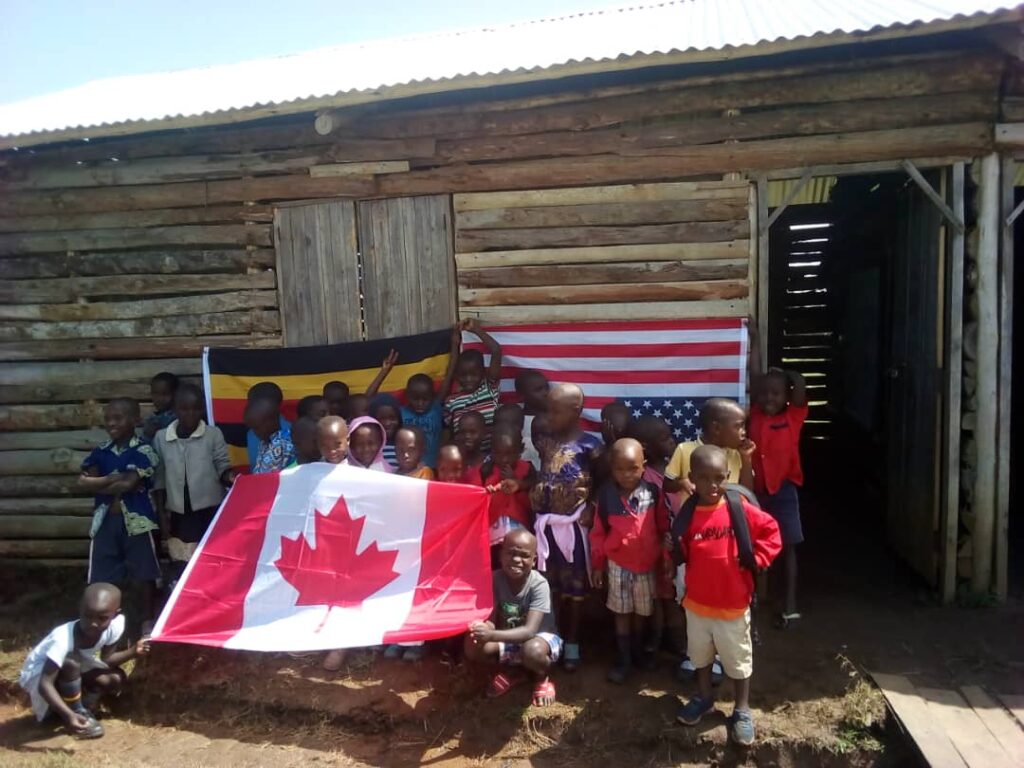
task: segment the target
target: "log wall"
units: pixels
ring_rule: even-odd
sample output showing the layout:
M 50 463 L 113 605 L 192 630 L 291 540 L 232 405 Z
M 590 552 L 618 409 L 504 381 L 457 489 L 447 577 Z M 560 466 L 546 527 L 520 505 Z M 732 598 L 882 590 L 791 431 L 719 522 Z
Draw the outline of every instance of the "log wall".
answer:
M 827 62 L 773 64 L 767 58 L 748 68 L 616 86 L 503 98 L 486 91 L 473 103 L 412 109 L 401 102 L 335 112 L 333 133 L 317 135 L 312 114 L 239 126 L 176 131 L 7 151 L 0 161 L 0 556 L 69 558 L 84 556 L 87 501 L 75 495 L 73 470 L 80 453 L 93 444 L 104 400 L 120 393 L 146 398 L 148 378 L 163 369 L 195 377 L 204 344 L 276 346 L 282 342 L 271 226 L 275 202 L 459 194 L 460 305 L 489 319 L 528 320 L 569 316 L 627 297 L 630 303 L 668 304 L 673 312 L 693 301 L 739 313 L 750 289 L 742 274 L 748 231 L 738 213 L 741 196 L 682 195 L 667 201 L 626 195 L 537 203 L 539 190 L 681 182 L 820 164 L 982 154 L 990 149 L 1004 62 L 989 49 L 949 49 L 924 54 L 835 58 Z M 479 192 L 527 192 L 498 206 L 466 207 Z

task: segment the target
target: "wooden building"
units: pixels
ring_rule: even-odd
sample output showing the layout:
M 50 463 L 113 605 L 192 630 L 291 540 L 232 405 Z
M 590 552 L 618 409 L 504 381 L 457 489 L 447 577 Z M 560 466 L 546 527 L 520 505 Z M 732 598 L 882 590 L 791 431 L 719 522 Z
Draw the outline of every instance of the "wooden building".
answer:
M 889 456 L 885 524 L 895 549 L 949 600 L 961 575 L 976 590 L 1006 593 L 1010 485 L 1011 360 L 1016 154 L 1024 143 L 1021 9 L 980 6 L 978 14 L 931 17 L 913 0 L 902 0 L 871 28 L 843 20 L 834 2 L 807 0 L 800 28 L 701 40 L 680 15 L 720 13 L 734 4 L 695 0 L 524 25 L 474 42 L 517 51 L 520 67 L 480 68 L 471 60 L 380 85 L 372 73 L 392 54 L 427 61 L 429 50 L 457 61 L 465 36 L 343 49 L 370 86 L 332 85 L 334 95 L 306 97 L 333 64 L 329 52 L 260 65 L 261 76 L 280 66 L 292 89 L 239 104 L 230 80 L 218 86 L 217 69 L 140 79 L 138 95 L 117 84 L 0 108 L 0 373 L 0 557 L 77 561 L 86 555 L 90 500 L 75 492 L 76 467 L 98 438 L 103 401 L 118 394 L 147 399 L 149 378 L 160 370 L 196 377 L 204 345 L 271 347 L 384 337 L 433 329 L 465 315 L 496 323 L 590 319 L 756 316 L 765 355 L 818 376 L 815 424 L 830 425 L 837 413 L 834 391 L 885 390 L 869 433 L 887 429 L 867 450 Z M 893 248 L 875 276 L 873 300 L 852 292 L 865 275 L 837 270 L 829 278 L 793 265 L 827 262 L 830 237 L 800 237 L 816 227 L 864 234 L 853 214 L 874 188 L 892 191 L 891 220 L 854 250 Z M 224 92 L 211 113 L 209 92 L 181 105 L 207 79 Z M 834 307 L 795 298 L 829 293 L 845 313 L 840 327 Z M 133 111 L 134 98 L 168 104 L 162 112 Z M 886 351 L 869 365 L 855 362 L 881 346 Z M 835 435 L 810 427 L 808 439 L 840 439 Z M 860 347 L 840 348 L 860 331 Z M 834 213 L 841 193 L 847 218 Z M 657 47 L 677 34 L 681 44 Z

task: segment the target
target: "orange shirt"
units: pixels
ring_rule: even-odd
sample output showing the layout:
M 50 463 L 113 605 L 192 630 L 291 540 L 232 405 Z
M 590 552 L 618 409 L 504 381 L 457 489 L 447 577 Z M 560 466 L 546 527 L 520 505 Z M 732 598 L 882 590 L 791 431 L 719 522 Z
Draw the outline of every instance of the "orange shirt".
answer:
M 755 490 L 760 493 L 775 494 L 786 480 L 799 486 L 804 483 L 799 448 L 801 430 L 808 414 L 808 407 L 789 405 L 778 414 L 768 415 L 756 404 L 751 407 L 750 422 L 750 438 L 757 446 L 753 459 L 753 468 L 755 476 Z

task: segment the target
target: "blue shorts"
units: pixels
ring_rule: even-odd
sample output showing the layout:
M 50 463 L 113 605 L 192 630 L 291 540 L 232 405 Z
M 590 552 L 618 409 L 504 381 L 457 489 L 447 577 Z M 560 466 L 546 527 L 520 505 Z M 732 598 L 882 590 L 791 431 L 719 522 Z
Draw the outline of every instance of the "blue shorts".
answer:
M 504 643 L 499 643 L 499 663 L 509 665 L 522 665 L 522 644 Z M 536 637 L 545 641 L 549 645 L 551 661 L 557 662 L 561 654 L 563 643 L 560 637 L 555 634 L 544 632 L 538 632 Z
M 127 580 L 138 581 L 156 581 L 162 577 L 153 537 L 151 532 L 128 536 L 122 514 L 108 512 L 92 540 L 90 550 L 88 583 L 109 582 L 115 584 L 124 584 Z
M 789 481 L 784 481 L 775 494 L 758 494 L 759 503 L 762 509 L 770 514 L 778 522 L 783 546 L 789 546 L 799 544 L 804 541 L 800 515 L 798 491 L 796 485 Z
M 590 575 L 587 568 L 587 561 L 584 537 L 585 533 L 580 525 L 573 524 L 574 535 L 573 562 L 568 562 L 557 545 L 549 527 L 546 531 L 549 548 L 544 575 L 547 579 L 553 592 L 559 593 L 562 597 L 582 601 L 587 595 L 590 588 Z

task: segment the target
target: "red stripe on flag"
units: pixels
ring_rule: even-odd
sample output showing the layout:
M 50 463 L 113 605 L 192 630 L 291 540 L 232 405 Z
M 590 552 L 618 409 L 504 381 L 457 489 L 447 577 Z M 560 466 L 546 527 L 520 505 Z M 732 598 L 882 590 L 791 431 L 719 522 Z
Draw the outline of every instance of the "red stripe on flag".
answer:
M 639 332 L 665 330 L 696 330 L 739 329 L 745 321 L 741 318 L 702 318 L 695 319 L 660 320 L 648 321 L 619 321 L 573 322 L 518 325 L 486 326 L 486 330 L 491 333 L 498 332 L 576 332 L 609 330 Z
M 490 560 L 488 525 L 488 495 L 483 489 L 430 481 L 427 489 L 426 512 L 421 544 L 420 572 L 411 609 L 401 629 L 384 634 L 384 643 L 394 643 L 434 639 L 462 634 L 472 622 L 486 620 L 493 610 L 493 590 Z
M 259 554 L 262 548 L 268 516 L 278 490 L 279 473 L 268 473 L 239 477 L 213 523 L 206 539 L 180 583 L 179 590 L 165 609 L 168 613 L 159 635 L 154 635 L 153 640 L 168 642 L 182 642 L 221 647 L 243 627 L 245 600 L 256 573 Z
M 502 344 L 502 355 L 507 358 L 545 358 L 560 357 L 583 358 L 624 358 L 624 365 L 629 358 L 664 357 L 693 357 L 739 355 L 741 351 L 741 345 L 738 341 L 724 342 L 662 343 L 644 344 L 637 341 L 631 344 L 589 344 L 584 341 L 571 344 Z M 474 349 L 487 354 L 487 348 L 481 343 L 464 344 L 463 349 Z

